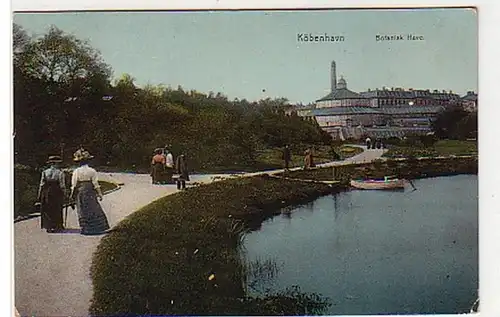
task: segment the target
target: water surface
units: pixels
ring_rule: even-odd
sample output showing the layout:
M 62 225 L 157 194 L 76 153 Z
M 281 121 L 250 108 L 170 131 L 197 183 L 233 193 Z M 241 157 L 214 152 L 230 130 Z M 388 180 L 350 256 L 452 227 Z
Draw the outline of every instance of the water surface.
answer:
M 478 282 L 478 184 L 476 175 L 460 175 L 451 177 L 432 178 L 415 181 L 416 191 L 408 189 L 404 192 L 370 191 L 351 191 L 321 198 L 312 203 L 266 221 L 259 230 L 248 234 L 244 243 L 246 260 L 277 269 L 273 278 L 250 278 L 251 292 L 259 293 L 267 288 L 277 291 L 296 284 L 304 291 L 320 293 L 330 298 L 331 306 L 326 314 L 397 314 L 454 313 L 467 312 L 477 296 Z

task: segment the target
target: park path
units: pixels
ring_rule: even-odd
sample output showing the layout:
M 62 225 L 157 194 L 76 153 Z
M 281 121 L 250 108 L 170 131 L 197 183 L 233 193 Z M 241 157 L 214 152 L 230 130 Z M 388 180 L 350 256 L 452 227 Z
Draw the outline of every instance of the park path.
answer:
M 21 316 L 87 316 L 92 293 L 92 285 L 89 271 L 92 255 L 103 236 L 83 236 L 79 234 L 78 223 L 75 211 L 69 209 L 67 227 L 69 232 L 57 234 L 48 234 L 40 229 L 39 218 L 34 218 L 16 223 L 14 227 L 15 277 L 15 305 Z M 167 195 L 177 192 L 175 185 L 152 185 L 150 176 L 145 174 L 109 173 L 99 173 L 100 180 L 110 180 L 124 184 L 121 189 L 106 195 L 101 203 L 107 215 L 110 225 L 113 226 L 130 214 L 153 201 Z M 384 150 L 368 150 L 343 161 L 322 164 L 318 166 L 327 166 L 367 162 L 378 158 L 383 154 Z M 191 182 L 208 183 L 215 180 L 232 176 L 221 174 L 192 175 Z M 274 170 L 262 172 L 241 174 L 240 176 L 251 176 L 265 173 L 274 174 L 283 170 Z

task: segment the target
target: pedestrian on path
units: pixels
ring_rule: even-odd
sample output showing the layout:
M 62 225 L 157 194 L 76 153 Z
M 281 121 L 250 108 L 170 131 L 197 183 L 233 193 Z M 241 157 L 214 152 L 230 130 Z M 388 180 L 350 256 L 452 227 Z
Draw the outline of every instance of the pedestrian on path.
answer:
M 78 216 L 78 220 L 81 228 L 81 234 L 86 235 L 92 235 L 104 233 L 110 228 L 107 218 L 99 202 L 102 201 L 103 195 L 99 184 L 96 170 L 88 166 L 93 157 L 87 150 L 82 151 L 77 151 L 74 156 L 74 161 L 81 165 L 73 171 L 71 186 L 71 198 L 73 203 L 76 207 Z
M 165 182 L 171 184 L 172 182 L 172 178 L 174 171 L 174 160 L 173 155 L 170 150 L 169 146 L 165 146 L 163 153 L 164 153 L 165 159 Z
M 67 191 L 64 172 L 61 170 L 59 165 L 62 161 L 61 156 L 49 156 L 47 163 L 51 166 L 42 172 L 39 187 L 37 201 L 40 205 L 41 219 L 41 228 L 46 230 L 48 233 L 60 232 L 64 229 L 63 224 L 63 206 Z
M 309 148 L 310 154 L 310 167 L 315 167 L 316 165 L 314 159 L 314 147 L 310 147 L 312 148 Z
M 309 149 L 308 148 L 305 152 L 304 163 L 304 169 L 306 169 L 306 170 L 311 168 L 311 153 Z
M 186 181 L 190 180 L 189 176 L 188 165 L 186 157 L 184 154 L 180 154 L 182 155 L 179 155 L 176 162 L 176 166 L 178 175 L 177 182 L 177 189 L 181 190 L 186 188 Z
M 368 136 L 365 141 L 366 143 L 367 149 L 370 149 L 371 148 L 371 144 L 372 142 L 370 138 Z
M 291 152 L 289 146 L 290 145 L 286 145 L 283 151 L 283 153 L 282 157 L 284 161 L 284 166 L 286 171 L 290 170 L 289 169 L 289 165 L 291 160 Z
M 162 153 L 162 148 L 158 148 L 154 150 L 154 155 L 151 162 L 151 171 L 152 183 L 155 184 L 159 184 L 163 182 L 164 175 L 165 171 L 165 161 L 166 163 L 165 157 Z

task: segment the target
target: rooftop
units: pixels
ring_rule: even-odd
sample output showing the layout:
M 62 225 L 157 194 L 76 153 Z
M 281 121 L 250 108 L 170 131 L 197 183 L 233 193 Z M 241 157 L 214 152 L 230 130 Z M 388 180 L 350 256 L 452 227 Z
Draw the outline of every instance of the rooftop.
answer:
M 386 139 L 387 138 L 395 138 L 393 137 L 401 138 L 407 135 L 412 134 L 423 135 L 433 130 L 428 127 L 378 127 L 376 128 L 364 128 L 364 132 L 370 136 L 376 138 Z
M 461 97 L 462 100 L 474 101 L 478 101 L 477 100 L 478 95 L 474 92 L 473 91 L 469 91 L 465 96 Z
M 404 90 L 400 88 L 393 89 L 395 88 L 389 89 L 384 88 L 382 89 L 370 90 L 359 93 L 363 96 L 367 98 L 408 98 L 406 99 L 419 98 L 446 99 L 457 99 L 461 97 L 451 91 L 440 91 L 436 90 L 432 91 L 428 90 L 414 90 L 412 89 Z
M 375 108 L 358 106 L 351 106 L 349 107 L 336 107 L 322 108 L 316 109 L 311 111 L 311 114 L 315 116 L 321 116 L 342 115 L 350 115 L 373 114 L 381 114 L 381 112 Z
M 428 114 L 437 113 L 445 109 L 441 106 L 408 106 L 404 105 L 406 106 L 392 106 L 380 108 L 380 111 L 386 114 L 392 115 L 397 114 Z
M 346 88 L 341 88 L 334 91 L 325 96 L 320 99 L 316 100 L 317 102 L 322 101 L 334 100 L 347 99 L 364 99 L 365 97 L 361 95 Z
M 354 115 L 371 114 L 387 115 L 410 114 L 435 114 L 445 109 L 441 106 L 405 106 L 397 106 L 378 108 L 366 107 L 360 106 L 338 107 L 321 108 L 317 109 L 311 110 L 310 114 L 314 116 Z
M 364 99 L 365 97 L 359 94 L 348 89 L 347 88 L 347 83 L 345 79 L 341 76 L 340 80 L 338 82 L 336 90 L 335 90 L 331 92 L 327 95 L 320 99 L 316 100 L 317 102 L 322 101 L 334 100 L 347 99 Z

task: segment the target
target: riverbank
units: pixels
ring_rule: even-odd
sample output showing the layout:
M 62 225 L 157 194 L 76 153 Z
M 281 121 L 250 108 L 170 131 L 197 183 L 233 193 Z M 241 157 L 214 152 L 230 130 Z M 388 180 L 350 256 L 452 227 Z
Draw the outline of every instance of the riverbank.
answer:
M 262 299 L 248 298 L 244 292 L 245 267 L 241 262 L 239 251 L 242 234 L 255 223 L 273 215 L 282 208 L 302 203 L 338 189 L 329 185 L 313 183 L 305 185 L 301 182 L 270 178 L 266 175 L 226 180 L 194 188 L 162 198 L 132 214 L 115 227 L 113 232 L 101 240 L 93 259 L 91 269 L 94 292 L 90 312 L 95 315 L 140 314 L 194 315 L 207 314 L 242 315 L 262 314 L 272 315 L 281 313 L 294 315 L 320 313 L 324 302 L 314 294 L 303 294 L 285 291 Z
M 417 158 L 379 159 L 369 163 L 352 164 L 346 165 L 322 167 L 306 171 L 302 170 L 292 171 L 287 174 L 288 177 L 300 179 L 320 181 L 329 181 L 336 180 L 347 186 L 351 179 L 362 179 L 371 178 L 380 179 L 386 176 L 393 176 L 406 179 L 413 179 L 443 176 L 449 176 L 461 174 L 478 174 L 478 158 L 475 156 L 465 156 L 461 157 L 449 157 Z
M 342 180 L 337 184 L 326 184 L 271 177 L 265 175 L 225 180 L 194 188 L 162 198 L 132 214 L 115 227 L 115 231 L 103 238 L 93 258 L 91 271 L 94 291 L 90 312 L 95 315 L 128 314 L 223 314 L 227 315 L 256 314 L 271 315 L 280 312 L 290 315 L 312 313 L 305 308 L 311 305 L 317 307 L 314 313 L 318 313 L 329 304 L 315 294 L 290 296 L 281 294 L 279 302 L 272 294 L 260 299 L 248 298 L 244 291 L 245 268 L 239 257 L 242 233 L 257 227 L 266 219 L 280 213 L 284 209 L 311 201 L 320 196 L 346 189 L 350 178 L 379 177 L 392 174 L 411 179 L 415 178 L 477 173 L 477 157 L 463 158 L 378 160 L 371 163 L 324 167 L 306 171 L 300 170 L 289 172 L 288 177 L 321 181 Z M 297 299 L 306 297 L 310 299 L 305 303 Z

